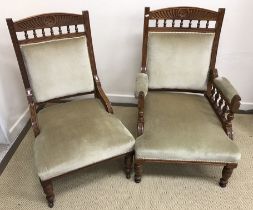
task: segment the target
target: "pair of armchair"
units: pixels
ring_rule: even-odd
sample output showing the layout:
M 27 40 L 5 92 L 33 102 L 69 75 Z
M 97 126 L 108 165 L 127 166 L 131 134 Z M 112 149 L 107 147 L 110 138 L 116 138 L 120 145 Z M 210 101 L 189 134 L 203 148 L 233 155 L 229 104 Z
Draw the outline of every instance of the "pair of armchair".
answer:
M 138 137 L 136 141 L 130 133 L 117 118 L 113 117 L 113 110 L 110 102 L 103 91 L 97 72 L 91 34 L 88 11 L 84 11 L 81 15 L 61 13 L 54 13 L 35 16 L 14 22 L 8 18 L 7 22 L 26 91 L 30 109 L 32 126 L 36 139 L 34 146 L 34 156 L 39 178 L 48 202 L 49 208 L 54 206 L 54 196 L 52 180 L 67 173 L 113 158 L 124 156 L 126 177 L 130 178 L 133 161 L 133 155 L 135 160 L 135 182 L 141 182 L 142 166 L 144 162 L 206 163 L 211 164 L 224 165 L 220 186 L 225 187 L 230 176 L 240 158 L 240 154 L 235 144 L 228 139 L 233 137 L 231 122 L 233 118 L 233 113 L 238 110 L 240 103 L 240 97 L 228 81 L 224 78 L 219 78 L 215 66 L 216 57 L 220 32 L 224 13 L 223 8 L 218 12 L 197 8 L 180 7 L 151 11 L 145 8 L 144 25 L 144 30 L 141 73 L 137 76 L 136 94 L 138 98 Z M 93 94 L 95 98 L 69 101 L 65 99 L 86 94 Z M 209 21 L 216 21 L 215 28 L 209 28 Z M 201 20 L 207 20 L 205 28 L 201 27 Z M 148 25 L 155 19 L 155 26 Z M 184 25 L 184 19 L 189 21 L 187 26 Z M 51 106 L 44 106 L 48 103 L 56 103 Z M 191 92 L 195 94 L 187 94 L 182 92 Z M 159 21 L 163 20 L 162 27 Z M 192 23 L 197 20 L 196 26 Z

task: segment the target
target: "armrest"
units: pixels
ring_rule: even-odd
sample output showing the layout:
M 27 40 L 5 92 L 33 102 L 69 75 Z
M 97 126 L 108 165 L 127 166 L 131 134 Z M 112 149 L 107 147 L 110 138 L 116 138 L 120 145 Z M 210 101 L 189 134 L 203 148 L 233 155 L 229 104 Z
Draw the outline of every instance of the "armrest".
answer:
M 137 128 L 137 137 L 142 135 L 144 131 L 144 96 L 145 98 L 144 93 L 145 92 L 141 91 L 138 96 L 138 113 Z
M 219 89 L 227 101 L 230 105 L 230 106 L 234 107 L 234 110 L 231 110 L 234 112 L 238 110 L 240 104 L 239 104 L 235 107 L 232 105 L 236 104 L 234 103 L 240 101 L 241 99 L 238 93 L 231 83 L 230 83 L 228 79 L 224 77 L 218 77 L 214 79 L 214 85 L 215 85 L 217 89 Z
M 136 80 L 136 86 L 135 95 L 137 99 L 139 97 L 139 93 L 142 92 L 144 93 L 144 98 L 147 94 L 148 90 L 148 75 L 145 73 L 138 73 Z
M 210 93 L 210 95 L 206 95 L 209 101 L 220 121 L 222 125 L 222 126 L 229 138 L 233 139 L 232 121 L 234 118 L 234 113 L 239 109 L 240 105 L 240 101 L 241 99 L 234 87 L 232 85 L 226 78 L 222 77 L 216 77 L 213 81 Z
M 96 93 L 95 91 L 96 97 L 100 99 L 105 108 L 108 113 L 113 113 L 113 109 L 112 108 L 111 103 L 104 92 L 101 86 L 100 80 L 99 79 L 97 75 L 95 75 L 94 78 L 96 85 Z

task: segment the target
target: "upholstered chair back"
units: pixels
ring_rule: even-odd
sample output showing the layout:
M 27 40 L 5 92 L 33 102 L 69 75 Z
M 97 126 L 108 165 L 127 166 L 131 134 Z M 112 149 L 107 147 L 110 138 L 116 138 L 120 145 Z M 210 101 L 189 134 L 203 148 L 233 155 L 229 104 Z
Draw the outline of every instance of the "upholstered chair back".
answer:
M 94 90 L 94 84 L 87 46 L 87 41 L 86 36 L 82 36 L 78 37 L 60 39 L 28 44 L 22 44 L 20 47 L 26 68 L 28 76 L 34 95 L 36 102 L 41 102 L 56 98 L 87 92 L 90 92 Z
M 147 55 L 147 70 L 149 77 L 149 88 L 189 89 L 205 91 L 207 88 L 207 81 L 214 37 L 214 33 L 181 32 L 148 32 Z

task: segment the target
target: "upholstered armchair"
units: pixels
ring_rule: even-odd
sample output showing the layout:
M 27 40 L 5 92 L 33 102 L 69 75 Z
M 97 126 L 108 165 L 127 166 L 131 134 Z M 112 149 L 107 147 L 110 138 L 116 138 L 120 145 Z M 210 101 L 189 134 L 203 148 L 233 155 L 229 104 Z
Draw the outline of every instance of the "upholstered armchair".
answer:
M 140 183 L 142 175 L 143 164 L 147 162 L 156 162 L 190 164 L 212 164 L 224 166 L 219 184 L 222 188 L 226 186 L 234 168 L 236 168 L 241 155 L 237 146 L 233 141 L 232 120 L 240 105 L 240 97 L 229 81 L 223 77 L 219 77 L 215 65 L 219 39 L 225 10 L 221 9 L 217 12 L 199 8 L 187 7 L 176 7 L 150 11 L 149 7 L 145 9 L 141 73 L 137 75 L 136 94 L 138 98 L 138 136 L 135 147 L 135 182 Z
M 127 178 L 130 177 L 133 155 L 134 138 L 118 119 L 114 117 L 111 105 L 103 90 L 97 73 L 95 59 L 93 50 L 88 11 L 84 11 L 82 15 L 61 13 L 55 13 L 39 15 L 27 18 L 15 22 L 7 18 L 7 22 L 20 69 L 26 92 L 30 110 L 32 127 L 36 138 L 33 146 L 35 163 L 40 181 L 47 199 L 49 207 L 53 207 L 54 203 L 54 195 L 52 182 L 55 178 L 82 168 L 113 158 L 125 156 L 125 170 Z M 89 94 L 96 96 L 87 99 L 71 100 L 66 100 L 66 98 L 72 99 L 75 96 L 79 96 Z M 48 102 L 54 104 L 47 106 Z

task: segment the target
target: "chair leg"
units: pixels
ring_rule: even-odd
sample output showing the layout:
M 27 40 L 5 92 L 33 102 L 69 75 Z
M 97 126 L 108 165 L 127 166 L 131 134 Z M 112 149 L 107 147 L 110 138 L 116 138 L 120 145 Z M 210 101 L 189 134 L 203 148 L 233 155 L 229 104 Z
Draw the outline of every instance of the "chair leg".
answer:
M 140 183 L 141 181 L 142 174 L 143 170 L 143 165 L 142 161 L 135 160 L 134 168 L 135 170 L 135 181 L 136 183 Z
M 129 153 L 131 154 L 127 154 L 125 157 L 125 170 L 126 178 L 129 179 L 130 179 L 132 170 L 133 162 L 133 153 Z
M 48 202 L 48 205 L 51 209 L 54 205 L 54 200 L 55 196 L 53 190 L 53 185 L 51 180 L 46 180 L 48 181 L 40 181 L 43 188 L 43 190 L 46 196 L 46 198 Z
M 235 165 L 231 165 L 227 164 L 228 165 L 225 165 L 222 171 L 222 178 L 221 178 L 219 183 L 220 187 L 224 188 L 224 186 L 225 188 L 228 182 L 228 180 L 231 176 L 234 168 L 236 168 L 236 166 Z

